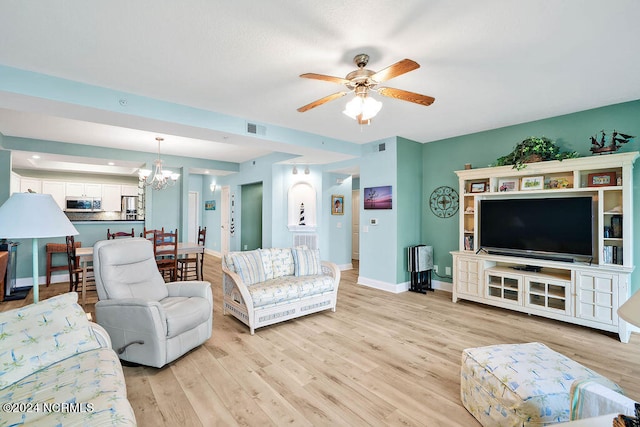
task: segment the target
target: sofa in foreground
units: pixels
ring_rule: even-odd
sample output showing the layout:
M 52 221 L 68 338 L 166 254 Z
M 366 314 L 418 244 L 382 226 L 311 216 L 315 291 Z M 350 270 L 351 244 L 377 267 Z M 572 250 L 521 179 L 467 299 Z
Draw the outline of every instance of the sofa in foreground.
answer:
M 330 309 L 335 312 L 340 275 L 340 271 L 334 263 L 321 261 L 319 251 L 301 247 L 293 248 L 273 248 L 239 252 L 230 252 L 222 258 L 224 304 L 224 314 L 230 313 L 248 326 L 253 336 L 255 329 L 320 311 Z
M 109 335 L 98 325 L 88 321 L 85 313 L 77 303 L 77 293 L 71 292 L 20 308 L 0 313 L 0 426 L 21 425 L 66 426 L 72 425 L 131 426 L 136 425 L 135 415 L 127 398 L 125 382 L 121 365 L 116 353 L 112 350 Z

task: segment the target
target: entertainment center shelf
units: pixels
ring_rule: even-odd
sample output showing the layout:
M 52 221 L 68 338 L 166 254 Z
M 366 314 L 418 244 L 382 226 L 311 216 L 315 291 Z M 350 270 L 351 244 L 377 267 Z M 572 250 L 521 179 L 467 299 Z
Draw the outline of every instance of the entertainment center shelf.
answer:
M 459 251 L 453 252 L 453 301 L 464 299 L 551 318 L 618 333 L 622 342 L 628 342 L 630 333 L 625 322 L 617 317 L 617 310 L 629 297 L 630 276 L 633 271 L 632 211 L 633 165 L 640 153 L 630 152 L 555 161 L 531 163 L 521 170 L 506 166 L 457 171 L 461 200 Z M 559 234 L 577 223 L 583 225 L 574 232 L 581 243 L 577 251 L 564 257 L 561 250 L 558 258 L 546 259 L 546 252 L 535 253 L 525 246 L 518 255 L 507 252 L 486 252 L 479 243 L 487 244 L 489 230 L 483 241 L 480 226 L 487 227 L 488 218 L 481 222 L 481 212 L 498 218 L 498 234 L 502 234 L 501 220 L 507 225 L 509 211 L 500 210 L 502 206 L 540 204 L 544 207 L 547 199 L 550 206 L 568 204 L 569 208 L 551 216 Z M 563 246 L 572 238 L 560 237 L 549 244 Z M 547 239 L 555 240 L 553 233 L 548 233 Z

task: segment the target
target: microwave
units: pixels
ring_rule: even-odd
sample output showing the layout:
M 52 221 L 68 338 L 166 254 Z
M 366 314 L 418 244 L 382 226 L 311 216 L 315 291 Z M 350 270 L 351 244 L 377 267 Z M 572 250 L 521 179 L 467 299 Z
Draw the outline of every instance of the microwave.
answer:
M 65 202 L 65 211 L 70 212 L 91 212 L 102 211 L 101 198 L 95 197 L 66 197 Z

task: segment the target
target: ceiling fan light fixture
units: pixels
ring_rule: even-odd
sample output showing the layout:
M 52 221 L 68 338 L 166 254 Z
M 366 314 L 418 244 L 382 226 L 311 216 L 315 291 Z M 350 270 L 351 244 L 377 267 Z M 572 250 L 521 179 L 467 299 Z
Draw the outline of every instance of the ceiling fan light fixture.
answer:
M 368 120 L 376 116 L 379 111 L 381 110 L 382 106 L 382 102 L 378 101 L 368 95 L 364 100 L 362 104 L 362 115 L 361 120 Z
M 355 120 L 366 121 L 376 116 L 382 107 L 382 102 L 376 100 L 370 96 L 355 96 L 352 100 L 347 103 L 343 112 L 346 115 Z

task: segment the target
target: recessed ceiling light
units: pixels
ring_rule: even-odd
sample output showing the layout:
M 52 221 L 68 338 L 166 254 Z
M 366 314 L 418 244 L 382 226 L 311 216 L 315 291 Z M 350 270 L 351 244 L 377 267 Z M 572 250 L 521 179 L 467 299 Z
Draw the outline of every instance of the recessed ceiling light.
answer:
M 114 166 L 116 164 L 113 162 L 108 162 L 109 167 L 110 166 Z
M 209 171 L 207 170 L 206 169 L 205 174 L 209 174 Z
M 40 159 L 40 156 L 38 155 L 32 155 L 32 158 L 35 159 Z

